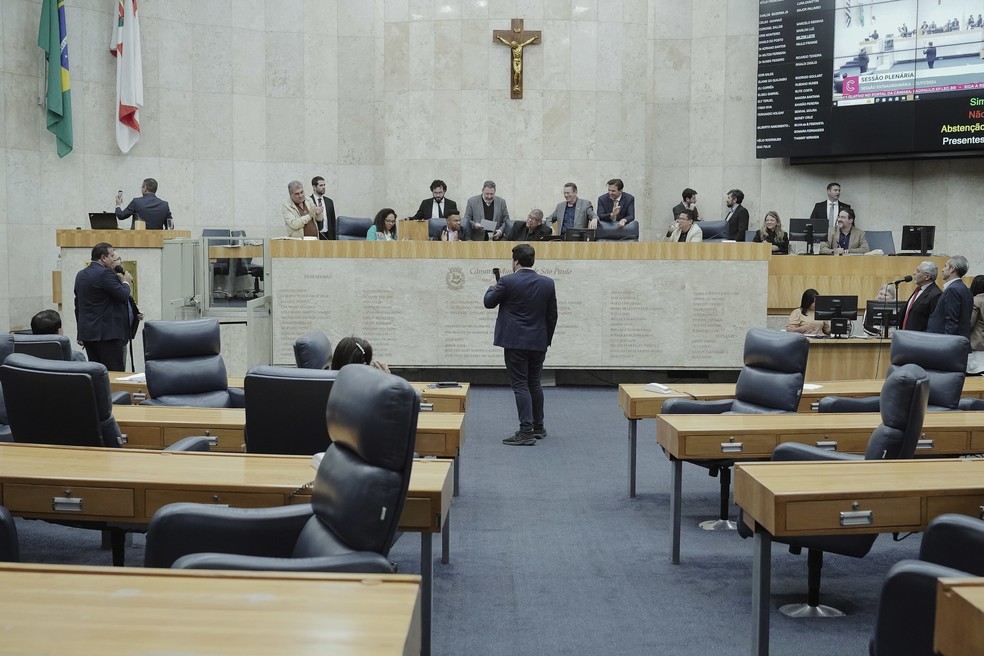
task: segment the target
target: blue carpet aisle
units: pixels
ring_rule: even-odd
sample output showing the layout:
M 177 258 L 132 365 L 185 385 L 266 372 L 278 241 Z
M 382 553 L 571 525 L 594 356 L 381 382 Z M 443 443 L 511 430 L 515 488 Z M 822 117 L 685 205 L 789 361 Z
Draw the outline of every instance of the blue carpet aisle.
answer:
M 627 498 L 626 426 L 613 389 L 564 387 L 546 389 L 546 427 L 550 435 L 533 447 L 507 447 L 500 441 L 517 430 L 512 392 L 504 387 L 473 387 L 466 421 L 467 439 L 462 458 L 461 495 L 452 502 L 451 564 L 435 563 L 434 654 L 513 655 L 625 654 L 630 655 L 746 654 L 750 640 L 751 540 L 741 540 L 734 532 L 704 532 L 696 524 L 717 514 L 718 481 L 696 466 L 684 466 L 682 565 L 669 564 L 668 509 L 669 462 L 655 444 L 653 420 L 640 422 L 638 498 Z M 897 561 L 917 555 L 919 535 L 897 544 L 883 534 L 863 561 L 829 555 L 823 571 L 822 601 L 850 613 L 845 619 L 793 620 L 772 611 L 772 654 L 820 655 L 865 654 L 884 573 Z M 108 551 L 99 551 L 99 534 L 33 522 L 18 521 L 24 561 L 111 564 Z M 790 555 L 783 545 L 773 547 L 773 609 L 806 597 L 806 557 Z M 406 533 L 390 552 L 404 573 L 419 573 L 419 539 Z M 126 558 L 131 566 L 143 563 L 143 536 L 136 536 Z M 435 540 L 435 556 L 439 558 L 440 540 Z

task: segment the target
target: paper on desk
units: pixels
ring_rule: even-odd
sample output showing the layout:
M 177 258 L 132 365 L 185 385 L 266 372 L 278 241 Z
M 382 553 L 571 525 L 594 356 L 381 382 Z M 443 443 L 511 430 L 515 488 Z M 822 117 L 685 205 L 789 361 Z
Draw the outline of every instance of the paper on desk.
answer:
M 146 373 L 136 373 L 129 376 L 119 377 L 114 380 L 121 382 L 146 383 Z
M 822 385 L 817 384 L 805 383 L 804 382 L 803 389 L 803 390 L 808 391 L 810 391 L 822 389 Z

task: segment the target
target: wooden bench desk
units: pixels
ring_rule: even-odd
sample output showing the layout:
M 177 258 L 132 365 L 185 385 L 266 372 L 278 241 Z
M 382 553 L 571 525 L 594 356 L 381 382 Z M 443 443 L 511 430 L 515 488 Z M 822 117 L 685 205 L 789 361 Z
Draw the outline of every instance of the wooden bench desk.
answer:
M 11 653 L 121 656 L 135 653 L 243 655 L 252 654 L 409 656 L 421 652 L 420 577 L 389 575 L 143 569 L 3 563 L 0 567 L 0 585 L 7 592 L 0 601 L 0 612 L 5 619 L 4 650 Z
M 310 502 L 310 484 L 315 474 L 308 457 L 217 453 L 190 453 L 1 443 L 0 448 L 0 502 L 16 516 L 49 520 L 102 521 L 146 526 L 157 509 L 171 502 L 194 502 L 246 507 L 270 507 Z M 433 579 L 433 533 L 443 533 L 445 550 L 448 546 L 448 517 L 452 495 L 452 462 L 438 459 L 419 459 L 414 462 L 406 504 L 400 522 L 400 530 L 421 533 L 421 560 L 424 642 L 429 651 Z
M 984 653 L 984 578 L 944 578 L 938 580 L 934 640 L 934 651 L 944 656 L 978 656 Z
M 671 459 L 670 505 L 671 509 L 671 563 L 680 563 L 682 468 L 684 462 L 715 459 L 738 460 L 769 460 L 776 445 L 785 442 L 796 442 L 840 452 L 864 454 L 871 433 L 881 422 L 880 413 L 825 413 L 809 415 L 797 414 L 773 415 L 661 415 L 657 417 L 656 439 Z M 984 452 L 984 412 L 927 412 L 916 456 L 952 456 Z
M 769 654 L 769 615 L 771 604 L 771 544 L 774 537 L 922 531 L 931 519 L 941 514 L 952 512 L 979 517 L 984 500 L 984 459 L 926 460 L 835 462 L 778 462 L 738 464 L 735 475 L 735 501 L 744 511 L 745 522 L 755 531 L 753 554 L 753 614 L 751 654 L 761 656 Z

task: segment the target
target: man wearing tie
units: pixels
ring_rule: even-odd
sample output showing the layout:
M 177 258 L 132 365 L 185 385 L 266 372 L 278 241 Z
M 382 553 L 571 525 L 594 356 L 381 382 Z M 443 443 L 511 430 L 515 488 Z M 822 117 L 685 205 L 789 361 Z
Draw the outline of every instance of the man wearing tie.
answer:
M 820 219 L 827 218 L 830 226 L 834 226 L 838 215 L 841 210 L 847 208 L 851 208 L 851 205 L 840 201 L 841 187 L 839 183 L 832 182 L 827 185 L 827 200 L 816 203 L 810 215 L 810 219 Z
M 942 334 L 957 335 L 970 339 L 971 327 L 971 319 L 974 302 L 973 297 L 961 278 L 967 273 L 969 267 L 965 256 L 955 255 L 948 259 L 942 271 L 942 277 L 945 283 L 943 289 L 935 308 L 929 318 L 927 331 Z
M 927 331 L 930 316 L 935 309 L 942 293 L 935 281 L 938 274 L 938 267 L 934 262 L 924 261 L 917 266 L 913 274 L 913 281 L 918 287 L 908 300 L 902 322 L 902 330 Z
M 437 179 L 431 183 L 430 188 L 433 197 L 422 200 L 418 210 L 411 218 L 413 220 L 426 220 L 432 218 L 445 218 L 452 212 L 457 213 L 458 209 L 455 201 L 445 197 L 447 187 L 444 181 Z
M 743 192 L 738 189 L 733 189 L 726 193 L 726 205 L 729 210 L 725 217 L 726 227 L 726 239 L 741 242 L 746 241 L 746 233 L 748 229 L 749 219 L 749 214 L 747 209 L 741 206 L 744 198 Z
M 317 176 L 312 179 L 313 192 L 309 197 L 314 208 L 314 218 L 316 223 L 319 240 L 336 240 L 336 217 L 332 199 L 326 196 L 326 184 L 323 177 Z
M 600 220 L 613 222 L 617 228 L 622 228 L 628 223 L 634 221 L 634 197 L 630 194 L 622 192 L 624 185 L 622 179 L 612 179 L 607 182 L 608 193 L 599 197 L 597 215 Z

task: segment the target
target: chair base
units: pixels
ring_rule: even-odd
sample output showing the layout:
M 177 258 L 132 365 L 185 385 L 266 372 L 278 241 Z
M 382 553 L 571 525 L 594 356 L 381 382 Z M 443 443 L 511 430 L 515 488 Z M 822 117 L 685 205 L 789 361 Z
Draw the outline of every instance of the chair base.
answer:
M 821 618 L 844 617 L 845 613 L 835 608 L 823 604 L 812 606 L 807 603 L 798 603 L 796 604 L 789 604 L 781 606 L 779 610 L 786 616 L 794 618 Z
M 699 527 L 704 530 L 710 531 L 719 530 L 737 530 L 737 522 L 725 519 L 717 519 L 715 520 L 709 520 L 700 522 Z

